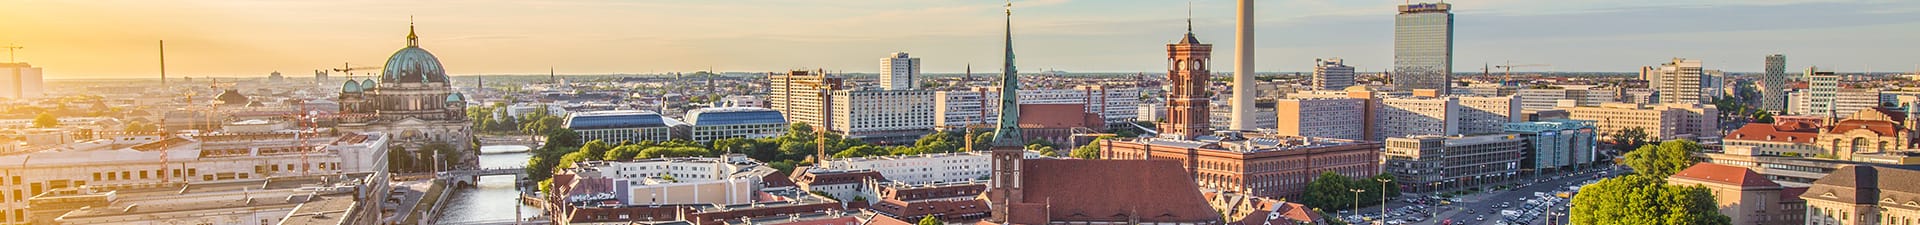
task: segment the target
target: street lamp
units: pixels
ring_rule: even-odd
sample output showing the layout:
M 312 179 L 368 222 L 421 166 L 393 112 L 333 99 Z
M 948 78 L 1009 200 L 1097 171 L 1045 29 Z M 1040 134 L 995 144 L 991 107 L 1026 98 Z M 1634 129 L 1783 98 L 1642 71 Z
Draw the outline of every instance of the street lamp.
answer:
M 1382 190 L 1380 191 L 1381 197 L 1381 204 L 1380 204 L 1382 215 L 1385 215 L 1387 210 L 1387 202 L 1386 193 L 1389 192 L 1386 188 L 1387 188 L 1387 183 L 1392 180 L 1384 178 L 1375 178 L 1381 184 Z
M 1353 200 L 1354 204 L 1354 208 L 1353 213 L 1357 215 L 1359 213 L 1358 211 L 1360 206 L 1358 204 L 1358 194 L 1365 191 L 1364 189 L 1350 189 L 1354 194 L 1354 198 Z M 1383 215 L 1380 216 L 1384 216 L 1384 213 Z

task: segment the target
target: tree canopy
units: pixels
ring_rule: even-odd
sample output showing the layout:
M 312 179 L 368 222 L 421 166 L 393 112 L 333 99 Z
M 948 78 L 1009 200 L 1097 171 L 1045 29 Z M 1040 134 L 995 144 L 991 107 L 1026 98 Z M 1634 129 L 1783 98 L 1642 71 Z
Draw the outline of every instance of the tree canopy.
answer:
M 1623 163 L 1633 169 L 1635 173 L 1663 178 L 1679 172 L 1699 161 L 1690 154 L 1702 150 L 1702 146 L 1691 141 L 1681 140 L 1671 140 L 1655 145 L 1644 145 L 1635 150 L 1625 154 Z
M 60 121 L 59 123 L 58 117 L 50 113 L 43 112 L 37 115 L 33 121 L 33 127 L 38 128 L 52 128 L 60 126 Z
M 1382 202 L 1382 191 L 1386 192 L 1384 197 L 1394 197 L 1399 195 L 1398 184 L 1391 175 L 1383 174 L 1362 179 L 1354 179 L 1328 170 L 1308 183 L 1307 190 L 1302 203 L 1312 207 L 1327 209 L 1333 209 L 1354 208 L 1356 194 L 1351 190 L 1356 189 L 1364 190 L 1358 196 L 1358 203 L 1362 206 L 1369 206 L 1378 204 Z M 1386 184 L 1382 185 L 1381 180 L 1387 180 Z
M 917 225 L 943 225 L 944 223 L 935 216 L 930 215 L 924 217 L 915 224 Z
M 1647 175 L 1631 175 L 1606 179 L 1584 187 L 1571 201 L 1570 218 L 1571 224 L 1622 225 L 1657 224 L 1688 225 L 1707 225 L 1730 224 L 1730 218 L 1719 213 L 1712 193 L 1703 186 L 1690 186 L 1668 185 L 1661 179 Z
M 1608 135 L 1609 140 L 1616 151 L 1630 151 L 1653 141 L 1649 135 L 1643 128 L 1636 127 L 1621 129 Z

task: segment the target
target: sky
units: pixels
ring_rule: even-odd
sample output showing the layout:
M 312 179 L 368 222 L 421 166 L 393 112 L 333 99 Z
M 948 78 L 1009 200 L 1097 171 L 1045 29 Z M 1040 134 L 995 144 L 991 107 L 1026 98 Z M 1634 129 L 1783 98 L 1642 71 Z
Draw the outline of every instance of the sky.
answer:
M 312 70 L 352 65 L 376 66 L 404 45 L 410 17 L 425 47 L 441 60 L 450 74 L 544 74 L 551 68 L 561 74 L 651 73 L 703 71 L 759 72 L 810 69 L 851 72 L 877 72 L 880 58 L 901 50 L 922 59 L 925 73 L 961 72 L 970 64 L 978 72 L 997 72 L 1001 62 L 1002 2 L 991 0 L 417 0 L 242 0 L 224 1 L 196 0 L 0 0 L 0 45 L 18 45 L 17 59 L 43 68 L 48 79 L 158 77 L 158 40 L 166 40 L 168 75 L 202 77 L 263 76 L 276 70 L 294 77 L 311 76 Z M 1530 71 L 1630 72 L 1678 57 L 1702 59 L 1708 68 L 1737 72 L 1761 71 L 1765 54 L 1786 53 L 1791 72 L 1815 65 L 1840 71 L 1915 71 L 1920 55 L 1920 0 L 1451 0 L 1456 15 L 1455 72 L 1478 71 L 1486 63 L 1553 64 Z M 1059 70 L 1073 72 L 1165 72 L 1165 46 L 1185 32 L 1189 10 L 1197 38 L 1215 45 L 1215 68 L 1231 68 L 1236 2 L 1230 0 L 1021 0 L 1014 2 L 1014 43 L 1021 71 Z M 1310 71 L 1314 58 L 1341 57 L 1364 73 L 1391 68 L 1393 18 L 1398 1 L 1362 0 L 1257 0 L 1257 71 Z

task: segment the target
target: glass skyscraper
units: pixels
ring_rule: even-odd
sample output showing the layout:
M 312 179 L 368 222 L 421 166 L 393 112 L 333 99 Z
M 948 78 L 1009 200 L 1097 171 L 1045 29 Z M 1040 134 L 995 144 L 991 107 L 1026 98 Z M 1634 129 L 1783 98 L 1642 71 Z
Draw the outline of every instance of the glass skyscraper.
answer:
M 1419 3 L 1400 6 L 1395 25 L 1395 39 L 1394 70 L 1391 76 L 1391 81 L 1399 90 L 1422 89 L 1435 89 L 1443 93 L 1450 93 L 1453 59 L 1453 16 L 1450 12 L 1450 3 Z
M 1786 57 L 1781 54 L 1766 55 L 1765 62 L 1765 72 L 1761 89 L 1763 109 L 1773 112 L 1778 112 L 1786 110 L 1787 101 L 1784 91 L 1786 88 L 1788 77 L 1786 71 Z

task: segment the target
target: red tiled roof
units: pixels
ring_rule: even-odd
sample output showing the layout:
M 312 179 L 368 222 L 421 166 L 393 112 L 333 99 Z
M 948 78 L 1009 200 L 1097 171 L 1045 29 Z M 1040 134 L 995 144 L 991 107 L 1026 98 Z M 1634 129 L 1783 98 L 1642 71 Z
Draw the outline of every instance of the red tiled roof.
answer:
M 1318 214 L 1313 212 L 1302 204 L 1268 199 L 1263 199 L 1258 206 L 1258 210 L 1254 211 L 1243 219 L 1239 224 L 1251 225 L 1256 224 L 1310 224 L 1314 221 L 1318 221 Z M 1272 220 L 1268 220 L 1268 216 L 1276 210 L 1279 210 L 1281 216 Z
M 1810 143 L 1818 135 L 1818 131 L 1814 124 L 1803 121 L 1784 121 L 1772 124 L 1762 123 L 1749 123 L 1732 132 L 1728 133 L 1725 137 L 1729 139 L 1755 141 Z
M 1216 214 L 1179 162 L 1168 160 L 1086 160 L 1064 159 L 1029 159 L 1022 162 L 1023 204 L 1014 205 L 1015 216 L 1038 214 L 1056 221 L 1125 221 L 1129 218 L 1137 218 L 1139 222 L 1220 222 L 1220 215 Z
M 1896 135 L 1898 131 L 1905 130 L 1891 121 L 1868 120 L 1850 120 L 1852 119 L 1839 122 L 1832 126 L 1831 133 L 1845 133 L 1857 129 L 1867 129 L 1874 132 L 1879 135 L 1884 136 Z
M 877 215 L 869 220 L 865 225 L 912 225 L 917 223 L 908 222 L 890 216 L 882 215 Z
M 1713 163 L 1698 163 L 1682 171 L 1671 176 L 1671 178 L 1677 178 L 1732 185 L 1744 187 L 1779 186 L 1779 184 L 1771 181 L 1759 174 L 1745 168 L 1741 167 L 1717 164 Z

